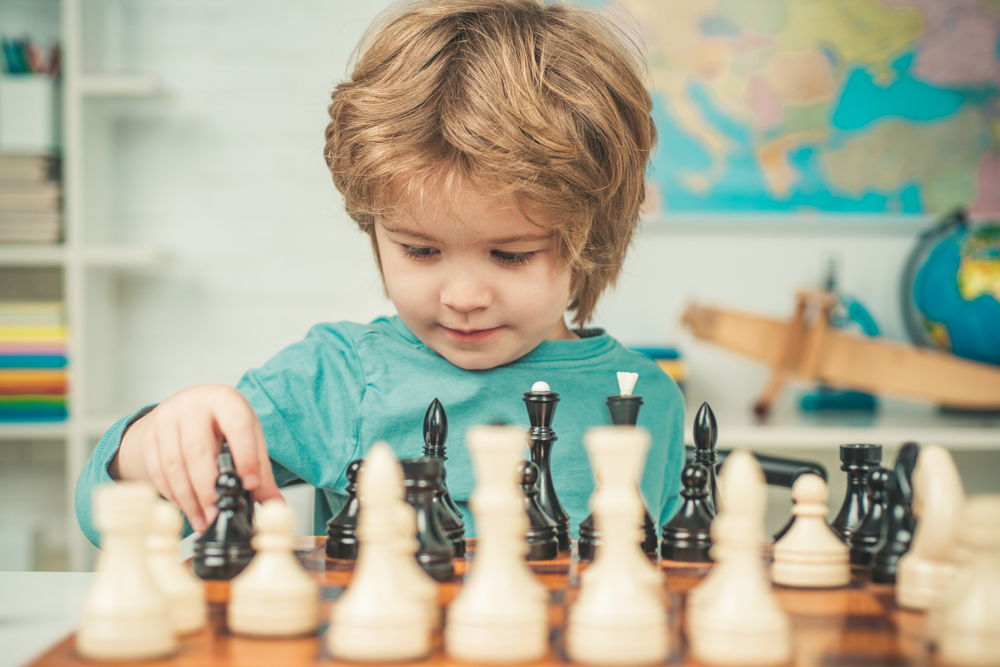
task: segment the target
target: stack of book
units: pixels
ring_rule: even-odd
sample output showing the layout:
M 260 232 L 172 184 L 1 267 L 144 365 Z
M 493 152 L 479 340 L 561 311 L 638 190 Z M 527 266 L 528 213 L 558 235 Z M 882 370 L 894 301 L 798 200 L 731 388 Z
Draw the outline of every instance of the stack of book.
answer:
M 34 156 L 0 155 L 0 243 L 58 243 L 62 238 L 61 190 L 58 159 L 46 156 Z
M 59 302 L 14 302 L 0 302 L 0 422 L 49 421 L 65 420 L 67 416 L 67 395 L 68 383 L 64 305 Z

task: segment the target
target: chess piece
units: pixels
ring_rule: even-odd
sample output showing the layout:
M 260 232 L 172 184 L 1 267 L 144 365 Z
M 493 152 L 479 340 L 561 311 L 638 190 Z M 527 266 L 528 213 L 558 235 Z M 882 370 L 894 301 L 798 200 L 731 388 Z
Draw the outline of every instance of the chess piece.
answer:
M 149 532 L 146 539 L 149 569 L 160 590 L 167 599 L 170 610 L 171 623 L 176 634 L 185 634 L 200 630 L 207 622 L 207 602 L 204 582 L 193 575 L 191 571 L 177 559 L 183 520 L 180 511 L 167 501 L 159 499 L 153 505 Z
M 944 663 L 961 667 L 983 667 L 1000 663 L 1000 495 L 972 496 L 965 505 L 962 523 L 958 533 L 961 544 L 968 552 L 968 559 L 961 576 L 940 610 L 940 626 L 938 642 L 938 654 Z
M 442 465 L 441 489 L 435 498 L 438 513 L 447 537 L 453 542 L 455 558 L 464 557 L 466 548 L 462 513 L 451 497 L 446 484 L 446 470 L 443 462 L 447 460 L 445 443 L 447 436 L 447 418 L 441 402 L 436 397 L 426 411 L 423 424 L 424 448 L 423 452 L 425 457 L 441 459 Z
M 661 555 L 663 559 L 684 562 L 711 562 L 710 550 L 712 545 L 710 527 L 714 514 L 709 499 L 709 470 L 702 464 L 693 461 L 684 467 L 681 477 L 683 488 L 680 494 L 684 500 L 681 507 L 671 520 L 665 524 L 662 530 Z
M 796 480 L 792 489 L 794 522 L 789 531 L 773 547 L 772 579 L 774 583 L 787 586 L 809 588 L 829 588 L 846 586 L 850 581 L 849 549 L 826 522 L 828 490 L 825 481 L 816 474 L 802 474 Z
M 216 484 L 218 514 L 212 524 L 195 542 L 192 570 L 200 577 L 207 580 L 230 580 L 242 571 L 254 556 L 254 550 L 251 544 L 253 529 L 248 522 L 241 480 L 234 471 L 226 471 L 219 474 Z
M 687 616 L 688 637 L 692 655 L 697 660 L 712 665 L 776 665 L 788 663 L 792 657 L 790 621 L 777 602 L 762 566 L 761 542 L 767 493 L 763 472 L 757 460 L 746 450 L 734 450 L 727 458 L 719 477 L 719 513 L 710 527 L 714 545 L 712 554 L 716 562 L 709 575 L 688 595 Z
M 399 582 L 399 587 L 424 606 L 428 625 L 433 631 L 440 628 L 441 617 L 438 601 L 437 584 L 418 563 L 415 555 L 418 549 L 416 510 L 403 499 L 403 482 L 401 470 L 397 466 L 394 470 L 399 471 L 398 497 L 393 495 L 394 503 L 391 508 L 391 515 L 394 531 L 389 543 L 389 549 L 394 556 L 393 571 Z M 394 494 L 397 487 L 395 483 L 390 488 Z
M 517 473 L 520 478 L 520 483 L 525 499 L 525 506 L 529 522 L 527 537 L 528 551 L 525 560 L 532 561 L 552 560 L 558 557 L 558 537 L 555 523 L 544 511 L 538 503 L 538 467 L 532 461 L 523 461 L 517 465 Z
M 964 493 L 960 477 L 949 452 L 939 445 L 928 445 L 921 448 L 913 474 L 913 512 L 917 522 L 910 548 L 899 561 L 896 588 L 896 602 L 901 607 L 919 610 L 928 610 L 937 604 L 951 583 L 955 573 L 958 531 L 964 504 Z
M 223 440 L 221 445 L 221 449 L 217 459 L 217 466 L 220 473 L 226 472 L 230 473 L 237 474 L 230 447 L 227 441 Z M 247 490 L 243 490 L 243 506 L 248 525 L 253 526 L 254 512 L 255 504 L 252 491 Z
M 885 536 L 877 546 L 873 560 L 871 576 L 874 583 L 895 584 L 899 560 L 908 550 L 916 524 L 912 511 L 912 475 L 919 452 L 919 444 L 910 442 L 903 445 L 898 452 L 895 464 L 888 483 Z
M 440 515 L 435 507 L 434 500 L 440 489 L 440 483 L 443 467 L 440 459 L 422 457 L 420 458 L 401 461 L 405 480 L 405 499 L 416 511 L 418 528 L 417 537 L 420 545 L 416 555 L 419 565 L 436 581 L 449 581 L 454 578 L 454 544 L 446 535 L 440 522 Z
M 696 414 L 693 426 L 693 437 L 695 445 L 695 454 L 694 461 L 705 466 L 709 474 L 709 481 L 707 486 L 709 493 L 708 501 L 713 514 L 718 514 L 718 485 L 717 481 L 718 463 L 716 449 L 718 430 L 716 419 L 708 403 L 704 402 Z
M 885 518 L 887 498 L 887 493 L 891 472 L 885 468 L 879 467 L 874 469 L 869 473 L 868 484 L 868 511 L 864 518 L 851 535 L 850 560 L 853 565 L 870 566 L 874 557 L 876 549 L 882 540 L 886 530 L 886 522 Z
M 358 544 L 356 532 L 360 504 L 357 494 L 357 477 L 362 464 L 362 460 L 355 460 L 350 463 L 345 471 L 347 500 L 339 512 L 328 521 L 326 530 L 327 536 L 325 550 L 329 558 L 354 560 L 357 556 Z
M 293 552 L 292 535 L 294 520 L 291 510 L 282 500 L 272 499 L 262 504 L 256 515 L 256 534 L 252 541 L 257 553 L 251 562 L 232 582 L 227 614 L 227 625 L 233 633 L 263 637 L 287 637 L 314 633 L 318 624 L 318 586 L 302 567 Z
M 528 528 L 528 521 L 516 476 L 516 466 L 524 447 L 523 432 L 515 427 L 495 426 L 476 426 L 469 430 L 466 437 L 476 476 L 477 484 L 470 500 L 479 539 L 470 575 L 449 607 L 444 634 L 446 652 L 454 659 L 465 662 L 509 663 L 540 660 L 548 651 L 548 593 L 534 578 L 524 559 L 527 549 L 524 537 Z
M 126 482 L 104 485 L 94 491 L 94 519 L 102 537 L 102 550 L 98 558 L 95 578 L 84 599 L 79 630 L 76 635 L 76 650 L 81 657 L 93 660 L 138 660 L 167 656 L 177 649 L 168 600 L 160 590 L 148 568 L 145 540 L 156 492 L 151 484 L 143 482 Z
M 882 454 L 882 445 L 868 444 L 848 444 L 840 446 L 841 469 L 847 473 L 847 491 L 840 510 L 830 525 L 845 543 L 849 544 L 851 535 L 868 511 L 867 482 L 870 471 L 880 463 Z
M 526 404 L 531 426 L 528 434 L 531 460 L 539 467 L 539 503 L 543 509 L 556 523 L 560 550 L 571 549 L 571 542 L 569 528 L 569 517 L 559 501 L 554 485 L 551 470 L 551 449 L 557 438 L 551 426 L 556 406 L 559 400 L 559 394 L 550 390 L 550 386 L 543 382 L 535 382 L 531 391 L 524 394 L 523 399 Z
M 408 540 L 410 547 L 409 559 L 413 559 L 415 544 L 413 527 L 399 531 L 408 511 L 399 507 L 403 492 L 403 472 L 390 447 L 384 443 L 376 443 L 369 451 L 358 477 L 358 494 L 361 499 L 358 527 L 360 545 L 353 577 L 345 592 L 334 605 L 326 638 L 329 651 L 337 660 L 375 662 L 415 660 L 425 657 L 430 651 L 432 620 L 428 614 L 427 600 L 415 590 L 399 559 L 402 542 Z M 415 516 L 411 509 L 408 517 Z
M 648 433 L 641 429 L 622 426 L 592 428 L 585 434 L 585 443 L 594 468 L 602 470 L 601 482 L 592 499 L 594 521 L 604 538 L 597 552 L 594 564 L 583 572 L 578 598 L 568 611 L 566 637 L 567 654 L 575 662 L 600 665 L 637 665 L 664 662 L 668 651 L 667 618 L 663 595 L 663 577 L 648 560 L 635 538 L 642 524 L 643 503 L 634 486 L 634 459 L 642 460 L 649 443 Z M 617 468 L 615 459 L 625 459 Z

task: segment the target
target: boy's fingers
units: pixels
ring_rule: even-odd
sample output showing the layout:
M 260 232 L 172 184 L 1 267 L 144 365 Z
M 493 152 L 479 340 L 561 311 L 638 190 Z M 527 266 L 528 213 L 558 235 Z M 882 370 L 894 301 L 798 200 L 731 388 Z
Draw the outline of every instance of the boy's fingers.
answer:
M 219 445 L 211 428 L 202 428 L 185 429 L 182 433 L 183 447 L 187 469 L 195 495 L 202 511 L 206 524 L 213 520 L 217 509 L 215 505 L 217 498 L 215 487 L 218 476 L 218 468 L 216 462 Z
M 169 429 L 159 437 L 160 463 L 173 497 L 173 502 L 185 513 L 194 529 L 199 532 L 204 531 L 207 526 L 202 508 L 192 486 L 183 452 L 181 448 L 181 435 L 177 429 Z
M 262 432 L 259 437 L 260 447 L 258 451 L 258 458 L 260 469 L 260 478 L 259 483 L 254 492 L 254 497 L 257 502 L 263 502 L 267 500 L 276 498 L 284 500 L 277 485 L 273 475 L 270 459 Z
M 260 452 L 264 452 L 264 459 L 267 460 L 266 447 L 263 440 L 263 435 L 252 411 L 247 405 L 247 410 L 250 416 L 242 415 L 227 422 L 219 418 L 218 425 L 219 429 L 228 443 L 234 465 L 245 489 L 253 490 L 260 485 L 262 464 L 260 458 Z M 268 476 L 270 471 L 268 466 Z

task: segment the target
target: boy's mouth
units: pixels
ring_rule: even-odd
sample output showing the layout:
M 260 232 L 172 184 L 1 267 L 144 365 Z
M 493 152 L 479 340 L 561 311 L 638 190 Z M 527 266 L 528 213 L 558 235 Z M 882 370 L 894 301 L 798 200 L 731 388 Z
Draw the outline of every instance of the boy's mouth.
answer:
M 442 325 L 442 329 L 450 336 L 454 339 L 461 342 L 476 342 L 485 340 L 500 331 L 502 327 L 496 327 L 488 329 L 480 329 L 462 330 L 449 328 Z

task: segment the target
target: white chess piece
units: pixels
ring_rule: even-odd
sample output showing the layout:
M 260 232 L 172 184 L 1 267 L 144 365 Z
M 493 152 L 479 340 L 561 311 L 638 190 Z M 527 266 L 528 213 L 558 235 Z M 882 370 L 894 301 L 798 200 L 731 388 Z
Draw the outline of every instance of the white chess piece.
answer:
M 478 544 L 471 572 L 456 598 L 448 608 L 445 636 L 446 651 L 454 659 L 471 662 L 509 663 L 540 660 L 548 650 L 548 633 L 547 592 L 534 578 L 524 559 L 527 550 L 526 535 L 528 524 L 522 491 L 516 483 L 516 466 L 524 450 L 523 431 L 515 427 L 477 426 L 467 432 L 467 444 L 473 461 L 477 483 L 470 502 L 475 518 L 478 535 Z
M 96 489 L 94 496 L 94 519 L 102 537 L 102 551 L 98 559 L 95 579 L 84 599 L 80 627 L 76 636 L 76 648 L 81 657 L 96 660 L 134 660 L 166 656 L 176 651 L 178 645 L 171 621 L 169 605 L 149 571 L 145 541 L 153 504 L 157 497 L 153 485 L 143 482 L 127 482 L 106 485 Z
M 204 582 L 178 560 L 178 549 L 183 521 L 180 511 L 167 501 L 161 499 L 154 503 L 150 528 L 146 543 L 148 556 L 148 567 L 155 581 L 168 601 L 174 632 L 180 634 L 191 633 L 204 627 L 207 621 L 207 606 Z
M 585 436 L 585 443 L 595 468 L 601 468 L 601 483 L 592 500 L 595 524 L 602 537 L 593 565 L 584 571 L 578 598 L 568 613 L 566 644 L 569 657 L 576 662 L 600 665 L 638 665 L 664 662 L 668 652 L 667 615 L 662 593 L 662 576 L 645 556 L 636 537 L 642 527 L 644 507 L 634 484 L 634 459 L 643 457 L 649 441 L 648 432 L 632 427 L 619 426 L 590 429 Z
M 411 586 L 401 584 L 399 575 L 400 527 L 400 513 L 398 504 L 403 495 L 403 474 L 399 463 L 389 446 L 381 441 L 372 447 L 358 476 L 357 486 L 360 505 L 358 524 L 359 550 L 353 578 L 347 589 L 334 606 L 327 638 L 328 648 L 335 658 L 354 661 L 377 662 L 412 660 L 421 658 L 429 654 L 432 623 L 425 598 Z M 411 560 L 416 548 L 411 539 Z
M 716 564 L 709 577 L 689 595 L 687 615 L 688 637 L 693 657 L 705 663 L 716 665 L 774 665 L 787 663 L 792 657 L 790 621 L 778 604 L 766 575 L 762 562 L 761 537 L 763 533 L 763 515 L 766 508 L 766 485 L 759 463 L 747 450 L 736 450 L 727 457 L 719 480 L 723 499 L 721 511 L 712 522 L 713 554 Z
M 811 588 L 828 588 L 846 586 L 850 581 L 849 548 L 832 531 L 826 522 L 828 489 L 824 480 L 816 474 L 806 474 L 798 477 L 792 488 L 794 522 L 788 532 L 774 545 L 773 552 L 772 579 L 774 583 L 787 586 Z
M 956 584 L 938 611 L 939 622 L 938 643 L 939 655 L 946 664 L 962 667 L 987 667 L 1000 665 L 1000 495 L 972 496 L 966 503 L 959 533 L 961 541 L 968 551 L 968 559 L 960 577 L 956 577 Z
M 961 480 L 950 453 L 939 445 L 925 445 L 920 449 L 913 475 L 913 511 L 917 524 L 909 550 L 899 561 L 897 574 L 896 601 L 902 607 L 920 610 L 928 610 L 934 607 L 951 584 L 956 570 L 957 533 L 964 505 L 964 492 Z
M 257 553 L 249 564 L 231 583 L 231 593 L 227 611 L 227 623 L 230 630 L 238 634 L 269 637 L 298 636 L 314 632 L 318 625 L 318 586 L 294 556 L 291 534 L 295 523 L 291 509 L 282 500 L 272 499 L 262 504 L 254 513 L 255 535 L 252 542 Z
M 393 574 L 399 581 L 399 585 L 409 592 L 416 599 L 421 600 L 425 608 L 429 626 L 433 630 L 439 629 L 441 620 L 438 602 L 437 583 L 419 564 L 414 556 L 420 545 L 416 536 L 416 510 L 403 499 L 404 491 L 402 469 L 397 467 L 400 474 L 398 487 L 394 485 L 393 489 L 398 488 L 400 494 L 392 510 L 394 519 L 394 534 L 392 544 L 392 550 L 396 557 Z

